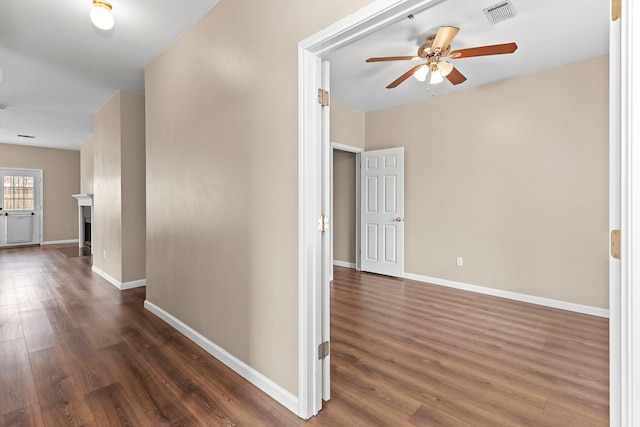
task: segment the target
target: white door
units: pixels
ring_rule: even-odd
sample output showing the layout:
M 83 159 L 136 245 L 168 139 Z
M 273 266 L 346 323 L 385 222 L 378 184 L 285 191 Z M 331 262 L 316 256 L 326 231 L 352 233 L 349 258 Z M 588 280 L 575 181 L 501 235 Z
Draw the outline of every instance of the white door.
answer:
M 8 169 L 0 169 L 0 182 L 2 186 L 2 191 L 0 195 L 0 246 L 7 246 L 41 244 L 41 204 L 42 172 L 38 170 Z
M 363 271 L 399 277 L 403 277 L 404 269 L 404 147 L 386 149 L 362 152 L 361 161 L 361 247 L 361 267 Z
M 330 233 L 323 231 L 322 236 L 323 253 L 322 295 L 320 296 L 322 303 L 321 343 L 330 343 L 330 282 L 333 277 L 333 266 Z M 322 208 L 323 215 L 328 216 L 331 211 L 331 169 L 332 149 L 330 141 L 330 104 L 322 108 L 322 140 L 321 144 L 322 150 Z M 330 400 L 330 354 L 328 350 L 320 361 L 321 383 L 321 399 Z M 322 60 L 322 87 L 329 92 L 330 86 L 330 63 Z

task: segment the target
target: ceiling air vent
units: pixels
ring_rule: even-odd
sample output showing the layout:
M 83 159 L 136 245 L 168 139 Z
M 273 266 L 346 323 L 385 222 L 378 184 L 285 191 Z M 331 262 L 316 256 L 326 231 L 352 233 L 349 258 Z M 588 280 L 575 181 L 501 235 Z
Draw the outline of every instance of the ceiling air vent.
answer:
M 490 22 L 493 25 L 499 22 L 515 17 L 516 13 L 510 1 L 506 0 L 483 10 L 487 18 Z

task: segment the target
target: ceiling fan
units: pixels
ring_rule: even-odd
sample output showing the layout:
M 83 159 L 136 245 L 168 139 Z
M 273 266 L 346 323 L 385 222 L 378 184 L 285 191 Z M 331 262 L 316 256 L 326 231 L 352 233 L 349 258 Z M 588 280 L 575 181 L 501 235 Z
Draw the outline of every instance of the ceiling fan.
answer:
M 410 69 L 387 86 L 388 90 L 394 88 L 413 75 L 420 81 L 427 80 L 428 84 L 436 84 L 442 82 L 445 77 L 454 85 L 462 83 L 466 80 L 465 76 L 461 73 L 449 62 L 443 58 L 453 59 L 514 53 L 517 48 L 517 43 L 509 43 L 477 47 L 451 51 L 450 43 L 459 31 L 458 27 L 445 26 L 439 28 L 437 33 L 426 38 L 426 42 L 418 48 L 417 56 L 406 56 L 376 57 L 367 59 L 366 62 L 378 62 L 408 60 L 421 60 L 425 62 Z

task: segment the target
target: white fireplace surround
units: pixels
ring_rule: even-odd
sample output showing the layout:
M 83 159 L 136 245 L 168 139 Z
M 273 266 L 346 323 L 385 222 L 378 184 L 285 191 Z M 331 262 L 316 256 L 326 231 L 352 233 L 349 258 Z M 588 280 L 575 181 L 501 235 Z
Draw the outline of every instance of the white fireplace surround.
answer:
M 83 209 L 86 205 L 92 208 L 90 210 L 91 214 L 91 225 L 93 228 L 94 219 L 93 194 L 75 194 L 71 196 L 78 200 L 78 215 L 79 247 L 82 248 L 84 247 L 85 239 L 85 230 Z M 91 250 L 93 255 L 93 231 L 92 229 L 91 238 Z

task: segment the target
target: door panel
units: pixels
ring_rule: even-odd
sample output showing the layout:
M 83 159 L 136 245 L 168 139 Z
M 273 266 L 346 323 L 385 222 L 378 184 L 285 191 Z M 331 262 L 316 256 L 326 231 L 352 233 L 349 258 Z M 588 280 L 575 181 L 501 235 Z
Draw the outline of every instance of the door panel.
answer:
M 362 155 L 361 181 L 364 187 L 362 192 L 361 247 L 364 252 L 361 257 L 361 269 L 365 271 L 399 277 L 403 277 L 404 215 L 404 147 L 371 151 L 365 151 Z
M 378 233 L 378 228 L 377 224 L 366 224 L 366 249 L 366 257 L 367 261 L 374 262 L 378 261 L 378 245 L 377 241 Z
M 6 218 L 6 239 L 8 244 L 22 244 L 31 243 L 33 240 L 33 215 L 16 214 L 18 215 L 9 214 Z

